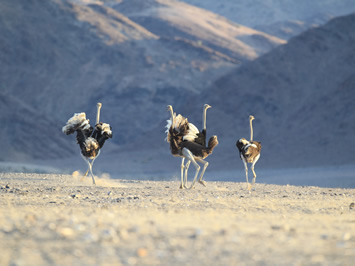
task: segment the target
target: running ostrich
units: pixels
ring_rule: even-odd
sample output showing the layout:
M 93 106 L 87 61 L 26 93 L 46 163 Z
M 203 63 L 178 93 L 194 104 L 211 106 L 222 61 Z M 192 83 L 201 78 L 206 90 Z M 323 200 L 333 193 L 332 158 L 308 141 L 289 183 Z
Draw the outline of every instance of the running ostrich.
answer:
M 92 178 L 93 184 L 96 184 L 94 176 L 92 170 L 93 164 L 95 160 L 100 154 L 101 149 L 107 139 L 112 138 L 112 129 L 109 124 L 100 122 L 100 110 L 102 106 L 102 103 L 97 103 L 97 109 L 96 124 L 94 129 L 89 123 L 89 119 L 86 119 L 86 115 L 84 112 L 80 113 L 75 113 L 73 117 L 68 120 L 66 124 L 62 129 L 63 133 L 67 135 L 72 134 L 75 132 L 77 133 L 76 138 L 81 150 L 81 154 L 83 158 L 88 164 L 88 170 L 84 176 L 86 176 L 90 170 L 90 173 Z
M 186 178 L 185 180 L 185 184 L 183 179 L 184 159 L 188 159 L 188 165 L 191 161 L 196 168 L 196 172 L 190 189 L 194 188 L 195 183 L 199 174 L 200 168 L 196 161 L 200 162 L 204 165 L 199 178 L 199 182 L 205 185 L 205 182 L 203 180 L 203 176 L 208 165 L 208 162 L 203 160 L 212 153 L 214 148 L 218 145 L 218 141 L 217 136 L 213 136 L 209 139 L 207 147 L 193 141 L 198 137 L 199 131 L 194 125 L 188 122 L 187 118 L 180 115 L 175 114 L 171 105 L 169 105 L 166 110 L 171 112 L 171 117 L 168 121 L 167 128 L 167 142 L 170 143 L 170 149 L 173 156 L 182 157 L 183 159 L 181 166 L 181 183 L 180 188 L 182 189 L 186 188 Z
M 197 137 L 194 138 L 193 141 L 194 142 L 199 144 L 205 147 L 206 145 L 206 135 L 207 131 L 206 127 L 207 113 L 207 109 L 213 107 L 207 104 L 204 104 L 203 108 L 202 117 L 202 130 L 197 133 Z M 185 166 L 185 176 L 184 187 L 186 188 L 187 181 L 187 177 L 188 171 L 191 161 L 189 160 L 186 164 L 184 167 L 184 161 L 185 159 L 183 156 L 181 166 L 182 171 Z M 196 127 L 191 123 L 189 123 L 191 128 L 192 126 L 194 129 L 193 131 L 194 133 L 198 131 Z M 199 184 L 200 183 L 204 186 L 206 186 L 206 182 L 203 180 L 199 180 Z
M 254 170 L 254 167 L 257 161 L 259 160 L 260 156 L 261 146 L 261 142 L 255 141 L 253 141 L 253 131 L 252 122 L 255 118 L 251 115 L 249 116 L 250 128 L 250 141 L 248 141 L 244 138 L 239 139 L 236 143 L 236 145 L 239 151 L 241 160 L 243 161 L 245 167 L 246 179 L 247 184 L 249 192 L 250 192 L 252 187 L 255 183 L 256 178 L 256 174 Z M 248 168 L 247 163 L 251 163 L 251 169 L 253 173 L 253 178 L 252 183 L 251 185 L 248 181 Z

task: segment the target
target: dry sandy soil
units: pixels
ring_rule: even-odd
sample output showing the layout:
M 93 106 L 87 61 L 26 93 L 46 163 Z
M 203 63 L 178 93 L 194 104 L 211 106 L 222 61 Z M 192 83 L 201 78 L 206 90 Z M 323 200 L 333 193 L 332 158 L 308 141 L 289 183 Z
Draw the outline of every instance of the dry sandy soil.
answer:
M 178 181 L 135 181 L 104 179 L 98 179 L 95 187 L 89 178 L 81 181 L 79 177 L 68 175 L 29 174 L 0 174 L 0 265 L 354 265 L 355 255 L 355 189 L 336 189 L 258 184 L 251 194 L 247 193 L 245 183 L 220 182 L 209 182 L 206 188 L 197 183 L 195 190 L 180 190 Z

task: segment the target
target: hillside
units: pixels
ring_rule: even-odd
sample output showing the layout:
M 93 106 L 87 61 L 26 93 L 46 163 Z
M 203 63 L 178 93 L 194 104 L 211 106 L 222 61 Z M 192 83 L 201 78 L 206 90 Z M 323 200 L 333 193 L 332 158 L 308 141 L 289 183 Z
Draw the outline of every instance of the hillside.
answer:
M 254 122 L 254 138 L 262 142 L 263 147 L 260 167 L 309 166 L 313 165 L 352 164 L 355 158 L 355 142 L 353 137 L 355 116 L 355 95 L 354 91 L 355 83 L 355 49 L 353 44 L 355 40 L 355 14 L 337 18 L 319 28 L 313 29 L 291 39 L 288 44 L 278 47 L 271 52 L 250 63 L 246 64 L 215 82 L 213 86 L 206 91 L 206 97 L 199 102 L 191 101 L 191 105 L 201 105 L 205 102 L 218 107 L 218 111 L 210 112 L 209 118 L 209 127 L 211 133 L 220 135 L 223 140 L 215 154 L 219 161 L 227 160 L 232 168 L 233 160 L 229 159 L 235 152 L 234 142 L 241 137 L 249 137 L 248 115 L 253 114 L 256 118 Z M 195 117 L 200 115 L 192 108 L 187 108 L 185 112 L 192 112 Z
M 288 40 L 294 36 L 298 35 L 307 30 L 311 28 L 319 27 L 319 26 L 323 25 L 333 18 L 334 16 L 327 14 L 316 14 L 309 18 L 305 18 L 301 20 L 289 20 L 281 21 L 270 24 L 266 24 L 255 26 L 255 29 L 259 30 L 272 35 L 283 39 Z
M 302 21 L 321 14 L 328 14 L 334 16 L 349 14 L 355 11 L 354 0 L 315 0 L 311 1 L 305 0 L 294 1 L 290 0 L 283 1 L 275 0 L 270 0 L 266 1 L 262 0 L 256 0 L 252 1 L 246 0 L 237 0 L 233 1 L 225 0 L 216 1 L 212 0 L 182 0 L 182 1 L 208 10 L 225 17 L 232 21 L 246 26 L 253 27 L 260 25 L 266 25 L 273 24 L 277 22 L 296 20 Z
M 250 62 L 236 56 L 217 36 L 229 35 L 222 29 L 230 30 L 231 36 L 238 37 L 237 29 L 248 29 L 209 12 L 174 1 L 75 1 L 5 0 L 0 2 L 0 64 L 2 112 L 1 119 L 4 123 L 0 137 L 8 140 L 0 153 L 0 161 L 35 161 L 41 164 L 52 164 L 56 166 L 77 166 L 76 159 L 82 163 L 74 137 L 63 136 L 60 129 L 74 112 L 85 112 L 93 122 L 98 101 L 103 102 L 102 121 L 112 124 L 114 136 L 101 155 L 97 170 L 105 168 L 114 173 L 118 168 L 124 172 L 136 171 L 146 174 L 166 171 L 179 163 L 170 156 L 168 145 L 164 140 L 164 127 L 168 114 L 165 110 L 167 104 L 172 104 L 177 112 L 186 116 L 200 128 L 202 104 L 208 103 L 214 107 L 208 111 L 208 134 L 217 134 L 221 143 L 210 158 L 210 170 L 229 170 L 241 166 L 234 143 L 239 137 L 249 137 L 248 115 L 252 113 L 257 118 L 254 122 L 255 139 L 263 141 L 262 158 L 258 164 L 262 168 L 303 167 L 303 166 L 352 164 L 354 160 L 354 143 L 352 138 L 354 114 L 354 39 L 354 15 L 336 18 L 324 26 L 312 29 Z M 187 21 L 184 25 L 173 10 L 186 11 L 180 14 Z M 216 37 L 216 43 L 208 42 L 210 36 Z M 191 28 L 194 15 L 199 17 Z M 158 20 L 163 29 L 155 27 Z M 206 35 L 205 41 L 198 40 Z M 213 23 L 207 28 L 208 21 Z M 221 31 L 215 31 L 220 25 Z M 150 6 L 139 6 L 144 3 Z
M 75 151 L 72 145 L 67 142 L 65 137 L 58 129 L 58 125 L 59 121 L 45 114 L 39 113 L 36 108 L 25 103 L 13 96 L 0 91 L 0 108 L 2 128 L 0 132 L 0 139 L 3 140 L 2 147 L 0 150 L 0 161 L 32 161 L 38 159 L 56 159 L 71 155 Z
M 355 143 L 353 138 L 355 115 L 355 95 L 353 91 L 355 84 L 355 53 L 353 44 L 355 40 L 355 14 L 334 19 L 322 27 L 312 29 L 290 40 L 288 44 L 280 46 L 263 56 L 232 71 L 218 80 L 195 97 L 186 97 L 184 104 L 175 104 L 174 111 L 188 117 L 189 121 L 201 129 L 202 107 L 205 102 L 213 106 L 207 112 L 207 136 L 218 135 L 219 145 L 207 160 L 209 164 L 205 179 L 222 177 L 226 180 L 244 180 L 243 165 L 239 157 L 235 143 L 241 137 L 250 138 L 248 115 L 254 114 L 254 139 L 262 142 L 261 158 L 257 164 L 256 171 L 263 181 L 262 170 L 290 168 L 319 167 L 354 165 Z M 146 133 L 125 149 L 116 149 L 111 153 L 103 154 L 104 159 L 114 155 L 119 165 L 117 172 L 112 169 L 107 159 L 100 162 L 100 166 L 103 171 L 111 171 L 116 175 L 127 173 L 143 176 L 148 175 L 153 177 L 166 175 L 169 171 L 174 178 L 178 179 L 180 174 L 180 159 L 171 156 L 168 143 L 164 142 L 164 132 L 165 120 L 170 116 L 162 106 L 162 115 L 165 119 L 161 120 L 159 125 Z M 194 168 L 190 166 L 190 176 L 193 176 Z M 286 179 L 287 173 L 282 171 L 281 176 Z M 128 156 L 132 161 L 124 163 Z M 339 176 L 343 175 L 339 169 Z
M 151 122 L 165 118 L 156 111 L 161 110 L 167 103 L 188 93 L 195 93 L 210 85 L 212 81 L 239 64 L 235 60 L 212 49 L 187 40 L 174 38 L 160 38 L 113 9 L 102 5 L 84 5 L 58 0 L 47 1 L 33 0 L 26 1 L 14 0 L 7 0 L 0 3 L 0 61 L 1 91 L 28 106 L 40 116 L 44 116 L 55 122 L 53 130 L 59 132 L 66 121 L 75 112 L 87 112 L 89 119 L 95 116 L 96 102 L 103 101 L 102 119 L 121 132 L 113 141 L 121 145 L 136 138 L 136 132 L 140 132 L 152 126 Z M 27 140 L 18 152 L 27 158 L 32 156 L 33 146 L 41 145 L 37 134 L 28 133 Z M 14 131 L 9 148 L 1 156 L 1 160 L 15 160 L 20 155 L 12 156 L 12 150 L 21 137 L 21 133 Z M 16 112 L 17 105 L 8 106 L 8 113 Z M 35 126 L 37 121 L 28 116 L 27 123 Z M 59 141 L 56 134 L 52 134 L 53 142 Z M 67 145 L 75 142 L 67 138 Z M 48 158 L 47 153 L 42 153 L 42 158 Z
M 128 0 L 126 1 L 117 1 L 118 3 L 113 5 L 110 1 L 113 8 L 122 13 L 137 23 L 143 26 L 158 36 L 183 38 L 198 42 L 227 55 L 235 58 L 240 61 L 247 61 L 255 58 L 281 44 L 285 43 L 285 41 L 275 37 L 235 23 L 213 13 L 175 0 L 147 0 L 143 2 L 139 0 Z

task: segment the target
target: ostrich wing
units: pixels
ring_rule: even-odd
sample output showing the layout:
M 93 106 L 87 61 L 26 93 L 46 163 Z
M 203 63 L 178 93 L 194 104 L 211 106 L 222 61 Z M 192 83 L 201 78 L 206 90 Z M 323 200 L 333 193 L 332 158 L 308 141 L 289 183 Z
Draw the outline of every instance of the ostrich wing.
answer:
M 192 141 L 192 142 L 198 137 L 199 131 L 195 125 L 191 123 L 188 123 L 188 130 L 186 135 L 184 135 L 183 140 L 186 141 Z

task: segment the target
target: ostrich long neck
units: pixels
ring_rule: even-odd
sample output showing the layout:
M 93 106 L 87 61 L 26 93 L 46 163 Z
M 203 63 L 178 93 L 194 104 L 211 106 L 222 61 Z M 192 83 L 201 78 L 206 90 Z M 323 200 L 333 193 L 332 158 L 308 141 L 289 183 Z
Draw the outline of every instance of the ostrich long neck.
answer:
M 170 109 L 171 115 L 172 126 L 174 127 L 174 114 L 172 106 Z
M 204 108 L 203 113 L 203 119 L 202 117 L 203 121 L 203 129 L 206 130 L 206 118 L 207 108 Z
M 250 141 L 253 141 L 253 130 L 252 123 L 252 119 L 250 119 Z

